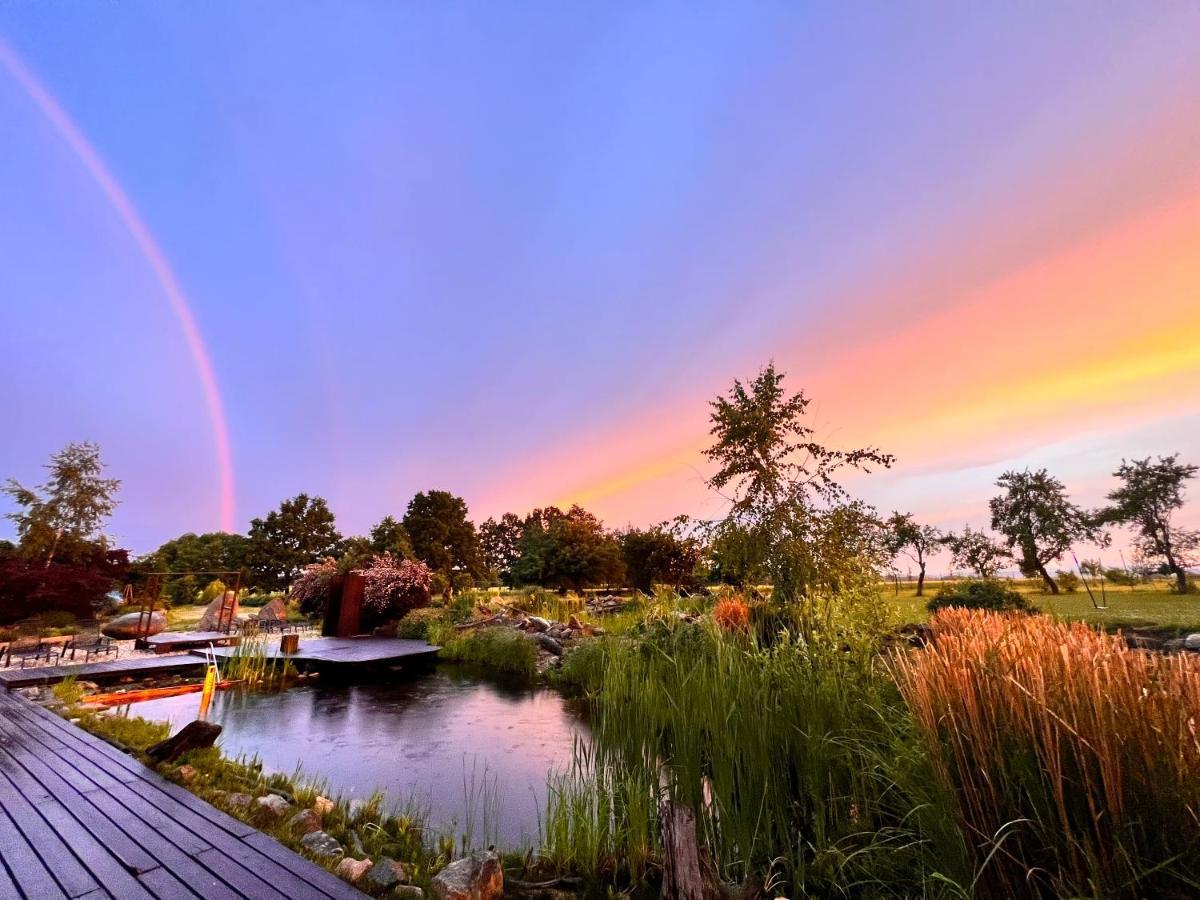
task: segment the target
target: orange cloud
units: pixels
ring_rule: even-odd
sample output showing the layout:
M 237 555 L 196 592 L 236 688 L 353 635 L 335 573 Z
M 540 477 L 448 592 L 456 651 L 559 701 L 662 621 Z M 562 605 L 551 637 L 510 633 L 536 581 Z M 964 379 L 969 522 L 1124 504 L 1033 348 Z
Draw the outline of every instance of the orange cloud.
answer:
M 837 429 L 820 429 L 830 443 L 878 445 L 901 456 L 899 470 L 958 463 L 981 454 L 991 458 L 1068 437 L 1096 423 L 1135 422 L 1200 409 L 1200 195 L 1142 217 L 977 290 L 952 307 L 917 320 L 883 338 L 844 351 L 816 371 L 806 370 L 778 347 L 764 350 L 820 403 L 818 421 L 837 422 Z M 584 503 L 609 518 L 646 520 L 694 509 L 705 501 L 702 448 L 707 445 L 706 398 L 695 397 L 683 408 L 657 409 L 583 442 L 562 447 L 511 479 L 490 505 L 528 505 L 531 497 Z M 911 298 L 883 296 L 881 304 L 904 304 Z

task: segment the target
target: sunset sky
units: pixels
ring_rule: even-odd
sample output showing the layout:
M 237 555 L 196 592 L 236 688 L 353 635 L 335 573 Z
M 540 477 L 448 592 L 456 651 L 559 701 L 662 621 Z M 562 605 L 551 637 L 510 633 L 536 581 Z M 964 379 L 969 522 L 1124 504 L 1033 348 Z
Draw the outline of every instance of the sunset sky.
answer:
M 0 372 L 6 408 L 0 475 L 37 483 L 47 455 L 70 440 L 96 440 L 124 489 L 112 532 L 138 553 L 184 531 L 236 530 L 301 490 L 327 497 L 345 534 L 360 533 L 424 488 L 445 488 L 466 497 L 474 518 L 580 501 L 614 527 L 723 511 L 704 486 L 708 399 L 773 359 L 812 398 L 818 433 L 832 445 L 875 444 L 899 457 L 894 470 L 854 481 L 853 490 L 885 511 L 898 508 L 945 527 L 983 523 L 996 476 L 1008 468 L 1049 467 L 1085 505 L 1099 503 L 1121 458 L 1173 452 L 1200 464 L 1200 3 L 830 4 L 22 3 L 0 5 Z M 1200 526 L 1200 484 L 1185 519 Z

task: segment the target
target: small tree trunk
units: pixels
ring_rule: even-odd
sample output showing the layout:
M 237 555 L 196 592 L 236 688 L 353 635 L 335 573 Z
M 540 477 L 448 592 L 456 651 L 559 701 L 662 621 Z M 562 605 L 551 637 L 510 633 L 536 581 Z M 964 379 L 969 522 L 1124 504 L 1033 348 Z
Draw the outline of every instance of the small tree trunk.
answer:
M 1044 564 L 1039 561 L 1037 566 L 1039 573 L 1043 579 L 1049 591 L 1053 595 L 1057 595 L 1060 593 L 1058 585 L 1050 575 Z
M 685 804 L 665 798 L 660 802 L 659 813 L 664 858 L 661 896 L 666 900 L 706 900 L 703 875 L 701 867 L 694 812 Z
M 916 595 L 918 597 L 922 597 L 925 578 L 926 576 L 926 565 L 922 562 L 919 566 L 919 571 Z

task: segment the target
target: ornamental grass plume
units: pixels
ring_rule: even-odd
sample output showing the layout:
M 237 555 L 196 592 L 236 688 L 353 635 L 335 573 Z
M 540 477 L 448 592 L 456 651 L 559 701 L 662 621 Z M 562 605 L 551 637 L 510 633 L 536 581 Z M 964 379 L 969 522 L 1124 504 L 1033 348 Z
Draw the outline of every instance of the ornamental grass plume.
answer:
M 1200 885 L 1200 660 L 1188 654 L 1166 655 L 1129 649 L 1120 635 L 1105 635 L 1080 623 L 1066 624 L 1042 616 L 1012 615 L 952 608 L 938 611 L 931 621 L 934 638 L 925 648 L 894 654 L 891 667 L 922 733 L 937 774 L 952 797 L 963 833 L 974 852 L 979 896 L 1195 897 Z

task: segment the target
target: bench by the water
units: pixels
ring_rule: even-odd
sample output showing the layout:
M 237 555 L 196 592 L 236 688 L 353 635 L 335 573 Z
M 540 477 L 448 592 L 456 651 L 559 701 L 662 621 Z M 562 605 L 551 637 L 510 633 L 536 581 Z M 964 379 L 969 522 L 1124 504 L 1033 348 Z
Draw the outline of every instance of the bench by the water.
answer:
M 71 898 L 141 900 L 188 898 L 246 898 L 250 900 L 361 900 L 365 896 L 327 871 L 298 856 L 268 836 L 218 810 L 109 745 L 26 700 L 0 692 L 0 897 L 52 900 Z
M 10 690 L 23 687 L 58 683 L 72 676 L 85 680 L 100 681 L 128 676 L 137 677 L 159 674 L 180 674 L 199 671 L 203 668 L 203 661 L 194 656 L 181 654 L 175 656 L 156 658 L 119 659 L 83 664 L 0 670 L 0 684 Z
M 278 639 L 269 640 L 264 650 L 268 658 L 285 659 L 297 664 L 344 669 L 361 666 L 383 666 L 434 657 L 440 648 L 421 640 L 362 636 L 346 638 L 322 637 L 301 637 L 296 653 L 283 653 Z M 237 654 L 237 647 L 216 647 L 213 651 L 219 659 L 226 659 Z M 198 655 L 205 651 L 192 650 Z

